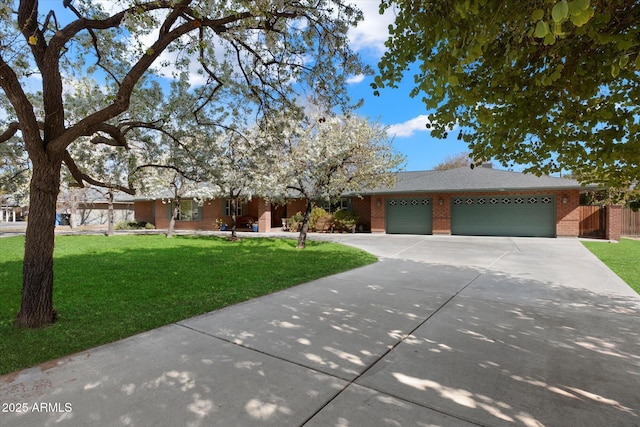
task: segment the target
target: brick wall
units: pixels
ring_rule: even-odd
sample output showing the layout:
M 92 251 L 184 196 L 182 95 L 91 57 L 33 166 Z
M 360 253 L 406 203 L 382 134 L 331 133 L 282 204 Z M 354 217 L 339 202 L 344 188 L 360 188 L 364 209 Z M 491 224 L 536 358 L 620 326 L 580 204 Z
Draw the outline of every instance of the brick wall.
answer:
M 154 205 L 155 201 L 143 201 L 139 202 L 134 202 L 134 216 L 135 220 L 139 222 L 144 221 L 155 225 L 154 209 Z
M 263 199 L 259 198 L 254 201 L 257 206 L 258 230 L 260 232 L 271 232 L 271 223 L 272 219 L 271 216 L 271 204 Z
M 436 194 L 431 196 L 433 208 L 432 215 L 433 220 L 432 229 L 433 234 L 451 234 L 451 194 Z
M 287 218 L 289 218 L 296 214 L 298 212 L 304 213 L 306 209 L 306 200 L 298 199 L 297 199 L 290 201 L 287 205 Z
M 608 205 L 607 210 L 606 231 L 605 238 L 609 240 L 619 241 L 622 233 L 622 206 L 616 205 Z
M 356 197 L 352 199 L 352 207 L 354 214 L 359 217 L 358 226 L 361 226 L 363 231 L 371 231 L 371 196 L 365 196 L 362 198 Z
M 385 196 L 379 195 L 381 196 L 371 196 L 371 201 L 370 205 L 371 209 L 371 233 L 385 233 L 385 206 L 386 200 Z
M 212 200 L 208 200 L 203 203 L 202 210 L 202 214 L 201 223 L 197 229 L 202 230 L 212 230 L 216 229 L 216 220 L 223 217 L 224 209 L 223 205 L 224 201 L 221 199 L 216 199 Z
M 552 193 L 556 195 L 556 228 L 557 236 L 576 237 L 579 235 L 580 218 L 579 206 L 580 202 L 579 198 L 579 190 L 568 190 L 566 191 L 559 191 Z
M 175 230 L 216 230 L 215 220 L 219 218 L 224 218 L 230 225 L 230 217 L 223 216 L 223 200 L 219 199 L 205 201 L 202 206 L 202 216 L 196 221 L 176 221 L 175 226 Z M 155 202 L 155 227 L 161 229 L 166 229 L 169 227 L 170 215 L 169 211 L 170 207 L 169 203 L 163 203 L 160 199 Z

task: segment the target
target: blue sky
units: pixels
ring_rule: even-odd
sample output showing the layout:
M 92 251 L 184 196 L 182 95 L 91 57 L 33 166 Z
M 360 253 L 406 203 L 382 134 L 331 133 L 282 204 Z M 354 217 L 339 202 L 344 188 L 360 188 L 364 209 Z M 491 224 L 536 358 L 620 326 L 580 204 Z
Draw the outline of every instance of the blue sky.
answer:
M 378 120 L 383 124 L 389 126 L 389 133 L 393 140 L 394 148 L 407 157 L 406 169 L 411 171 L 432 169 L 448 156 L 455 155 L 468 150 L 467 144 L 457 140 L 457 133 L 452 131 L 447 139 L 439 139 L 431 136 L 426 127 L 428 112 L 419 97 L 410 99 L 409 94 L 412 87 L 412 75 L 408 75 L 397 90 L 386 88 L 380 91 L 380 96 L 374 96 L 370 85 L 373 80 L 373 76 L 354 78 L 350 86 L 350 94 L 355 99 L 364 99 L 364 105 L 357 113 L 373 120 Z M 382 17 L 378 12 L 379 0 L 352 0 L 364 13 L 365 19 L 358 27 L 350 31 L 351 47 L 360 54 L 364 60 L 376 70 L 378 61 L 384 52 L 384 42 L 388 35 L 387 27 L 394 19 L 393 12 L 388 10 Z

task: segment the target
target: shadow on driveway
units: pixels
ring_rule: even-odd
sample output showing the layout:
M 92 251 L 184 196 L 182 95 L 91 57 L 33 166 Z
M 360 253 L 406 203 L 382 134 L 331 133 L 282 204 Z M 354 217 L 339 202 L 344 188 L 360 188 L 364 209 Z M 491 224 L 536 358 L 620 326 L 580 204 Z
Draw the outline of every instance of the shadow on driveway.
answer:
M 455 261 L 447 264 L 436 239 L 406 241 L 405 250 L 397 239 L 383 249 L 392 255 L 375 264 L 318 280 L 0 378 L 0 402 L 26 403 L 27 413 L 0 413 L 0 425 L 81 425 L 88 424 L 138 426 L 192 425 L 363 426 L 485 425 L 566 426 L 640 425 L 640 297 L 599 293 L 562 280 L 535 279 L 531 273 L 547 265 L 552 272 L 576 257 L 587 257 L 574 243 L 551 243 L 553 256 L 544 256 L 544 248 L 526 249 L 538 242 L 476 240 L 454 240 L 470 254 L 446 242 L 440 247 L 448 250 Z M 72 411 L 34 411 L 30 409 L 41 402 L 72 404 Z M 594 267 L 590 276 L 609 277 L 607 272 Z M 440 257 L 437 263 L 427 261 L 430 251 Z M 460 259 L 463 255 L 474 261 L 465 266 Z M 524 256 L 530 256 L 530 270 L 525 269 Z M 568 250 L 571 257 L 560 256 Z

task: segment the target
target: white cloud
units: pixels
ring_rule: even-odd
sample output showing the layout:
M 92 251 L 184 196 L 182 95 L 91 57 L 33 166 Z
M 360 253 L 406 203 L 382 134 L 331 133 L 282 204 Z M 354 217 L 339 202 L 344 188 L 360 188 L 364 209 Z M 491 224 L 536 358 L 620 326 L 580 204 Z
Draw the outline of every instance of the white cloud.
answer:
M 374 54 L 378 56 L 382 55 L 386 49 L 384 43 L 388 37 L 388 26 L 394 22 L 395 18 L 393 10 L 387 9 L 384 15 L 379 15 L 379 2 L 368 0 L 355 0 L 351 2 L 363 12 L 364 16 L 364 20 L 360 22 L 358 26 L 349 30 L 350 45 L 355 51 L 370 50 Z
M 415 132 L 424 131 L 429 131 L 426 126 L 430 121 L 427 115 L 420 115 L 402 123 L 390 125 L 387 132 L 390 136 L 403 137 L 409 137 L 413 136 Z
M 347 83 L 350 84 L 355 84 L 359 83 L 363 81 L 365 77 L 363 74 L 358 74 L 347 79 Z

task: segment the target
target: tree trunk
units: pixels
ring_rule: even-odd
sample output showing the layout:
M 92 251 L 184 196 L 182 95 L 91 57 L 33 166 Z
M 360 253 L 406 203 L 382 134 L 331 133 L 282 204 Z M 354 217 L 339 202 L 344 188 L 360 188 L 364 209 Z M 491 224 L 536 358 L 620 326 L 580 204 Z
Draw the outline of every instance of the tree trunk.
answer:
M 30 185 L 30 204 L 28 222 L 26 233 L 23 269 L 23 283 L 21 307 L 14 324 L 20 328 L 38 328 L 52 324 L 56 319 L 56 313 L 53 307 L 53 258 L 55 235 L 55 225 L 56 203 L 59 190 L 60 178 L 61 159 L 47 159 L 33 162 L 33 174 Z
M 69 211 L 70 211 L 69 224 L 71 229 L 74 230 L 77 226 L 76 216 L 77 214 L 77 209 L 79 202 L 79 198 L 77 192 L 74 191 L 71 197 L 71 203 Z
M 297 247 L 302 249 L 306 247 L 306 241 L 309 225 L 310 217 L 313 207 L 313 202 L 307 198 L 307 203 L 305 212 L 303 217 L 303 221 L 301 227 L 299 235 Z
M 236 231 L 237 225 L 236 215 L 237 207 L 237 199 L 232 193 L 230 201 L 231 215 L 232 221 L 232 225 L 231 229 L 232 231 L 231 235 L 231 239 L 236 239 L 237 237 Z
M 167 238 L 171 238 L 173 237 L 176 219 L 179 213 L 179 207 L 180 203 L 179 199 L 175 199 L 175 203 L 172 210 L 171 215 L 171 217 L 169 222 L 169 226 L 167 234 Z
M 108 225 L 107 236 L 113 236 L 114 232 L 114 204 L 113 206 L 114 199 L 114 192 L 112 188 L 109 188 L 108 193 Z

